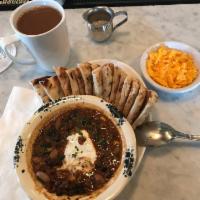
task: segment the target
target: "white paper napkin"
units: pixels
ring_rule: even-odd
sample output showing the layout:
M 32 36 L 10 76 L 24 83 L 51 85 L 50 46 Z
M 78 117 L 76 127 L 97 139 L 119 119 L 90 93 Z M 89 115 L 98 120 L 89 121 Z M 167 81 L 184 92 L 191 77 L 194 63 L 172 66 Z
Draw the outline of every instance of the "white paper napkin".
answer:
M 31 90 L 23 88 L 18 87 L 14 87 L 10 95 L 2 117 L 0 119 L 0 200 L 27 200 L 29 199 L 25 193 L 22 189 L 18 181 L 13 164 L 13 158 L 15 145 L 20 132 L 24 125 L 26 121 L 28 121 L 32 114 L 40 107 L 42 103 L 35 92 Z

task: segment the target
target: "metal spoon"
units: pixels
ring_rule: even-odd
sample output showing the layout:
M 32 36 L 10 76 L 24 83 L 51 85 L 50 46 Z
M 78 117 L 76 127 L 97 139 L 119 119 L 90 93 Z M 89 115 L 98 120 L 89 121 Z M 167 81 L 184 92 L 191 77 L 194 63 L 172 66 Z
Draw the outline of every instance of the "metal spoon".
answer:
M 150 121 L 152 122 L 147 122 L 143 124 L 135 129 L 136 137 L 139 145 L 144 146 L 159 146 L 170 143 L 171 142 L 175 139 L 177 138 L 191 140 L 197 141 L 199 140 L 200 142 L 200 135 L 193 135 L 187 134 L 177 131 L 173 128 L 167 124 L 161 122 L 155 121 Z

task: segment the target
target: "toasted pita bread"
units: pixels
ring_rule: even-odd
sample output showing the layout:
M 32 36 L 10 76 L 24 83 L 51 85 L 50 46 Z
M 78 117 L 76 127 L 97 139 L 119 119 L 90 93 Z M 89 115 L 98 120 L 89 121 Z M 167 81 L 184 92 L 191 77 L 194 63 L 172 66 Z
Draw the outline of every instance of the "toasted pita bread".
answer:
M 92 70 L 94 70 L 99 67 L 101 66 L 98 64 L 92 63 L 88 63 L 91 64 Z
M 75 70 L 76 68 L 75 72 L 76 78 L 78 84 L 79 90 L 79 94 L 81 95 L 85 95 L 86 94 L 85 91 L 85 86 L 83 78 L 81 74 L 81 73 L 80 69 L 76 67 Z
M 114 103 L 117 101 L 119 101 L 119 95 L 117 95 L 118 87 L 119 89 L 121 88 L 123 84 L 122 83 L 125 78 L 126 75 L 124 71 L 118 67 L 116 66 L 114 67 L 113 82 L 111 92 L 109 100 L 109 102 Z M 116 99 L 116 96 L 118 96 L 118 99 Z
M 33 80 L 30 82 L 36 92 L 41 98 L 43 102 L 43 103 L 47 103 L 47 102 L 51 101 L 47 94 L 42 86 L 39 82 L 45 80 L 45 79 L 50 77 L 51 76 L 47 76 L 39 78 Z
M 144 123 L 144 122 L 146 119 L 152 107 L 156 102 L 158 98 L 158 96 L 156 92 L 149 90 L 147 95 L 148 97 L 148 99 L 146 103 L 140 113 L 136 120 L 133 122 L 132 126 L 135 128 L 143 123 Z
M 92 95 L 93 93 L 93 87 L 92 72 L 92 68 L 90 63 L 81 63 L 83 64 L 79 64 L 78 67 L 82 76 L 85 88 L 85 94 L 88 95 Z
M 101 67 L 100 67 L 96 68 L 96 69 L 92 71 L 93 83 L 93 93 L 95 96 L 102 97 L 103 95 L 103 87 L 102 72 Z
M 130 121 L 128 122 L 132 124 L 138 116 L 144 101 L 145 101 L 147 90 L 141 83 L 139 91 L 134 103 L 131 108 L 127 117 L 127 120 Z
M 139 91 L 140 86 L 140 82 L 136 79 L 137 80 L 133 80 L 131 83 L 131 87 L 126 101 L 125 102 L 124 106 L 123 111 L 122 111 L 125 117 L 127 117 L 131 108 L 134 103 Z
M 119 106 L 119 102 L 120 100 L 121 94 L 125 79 L 126 79 L 127 75 L 127 74 L 123 72 L 122 74 L 121 72 L 121 74 L 118 87 L 115 98 L 115 101 L 113 103 L 117 108 Z
M 112 87 L 113 76 L 114 66 L 112 63 L 107 63 L 109 64 L 104 64 L 106 65 L 102 66 L 101 71 L 102 69 L 102 79 L 103 81 L 102 80 L 103 88 L 103 96 L 104 100 L 109 101 L 109 99 Z
M 60 82 L 60 84 L 63 90 L 65 96 L 71 95 L 72 93 L 72 91 L 69 78 L 66 72 L 67 68 L 63 67 L 55 67 L 54 69 L 58 78 Z
M 73 95 L 80 95 L 79 86 L 79 84 L 76 77 L 77 75 L 76 68 L 71 68 L 67 70 L 66 71 L 66 72 L 69 78 L 72 92 Z
M 134 81 L 131 76 L 127 76 L 125 80 L 124 81 L 123 88 L 122 86 L 121 94 L 117 107 L 120 111 L 123 111 L 124 107 L 125 104 L 128 97 L 129 93 L 131 89 L 132 83 L 132 81 Z
M 60 98 L 64 96 L 64 93 L 61 87 L 59 80 L 57 76 L 52 76 L 54 77 L 50 77 L 43 80 L 39 82 L 41 84 L 45 91 L 48 95 L 51 100 L 55 100 Z

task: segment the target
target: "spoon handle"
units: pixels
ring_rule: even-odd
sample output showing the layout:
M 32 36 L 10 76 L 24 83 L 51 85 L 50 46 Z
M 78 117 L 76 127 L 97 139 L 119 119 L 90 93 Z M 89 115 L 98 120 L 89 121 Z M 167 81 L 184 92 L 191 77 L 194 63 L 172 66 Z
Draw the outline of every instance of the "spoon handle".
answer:
M 196 141 L 200 141 L 200 135 L 195 135 L 187 134 L 177 131 L 174 132 L 174 137 L 177 138 L 187 139 Z

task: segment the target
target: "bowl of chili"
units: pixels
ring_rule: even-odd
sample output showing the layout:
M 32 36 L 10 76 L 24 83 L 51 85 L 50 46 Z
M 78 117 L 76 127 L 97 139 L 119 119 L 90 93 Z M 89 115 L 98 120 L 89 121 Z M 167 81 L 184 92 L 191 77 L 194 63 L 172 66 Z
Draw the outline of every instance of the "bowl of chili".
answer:
M 29 197 L 34 200 L 43 200 L 84 199 L 94 199 L 101 200 L 112 199 L 118 195 L 128 183 L 133 175 L 136 158 L 136 142 L 134 132 L 131 126 L 119 111 L 114 106 L 95 96 L 83 95 L 77 96 L 68 96 L 45 105 L 38 109 L 24 127 L 21 133 L 15 149 L 14 161 L 19 181 Z

